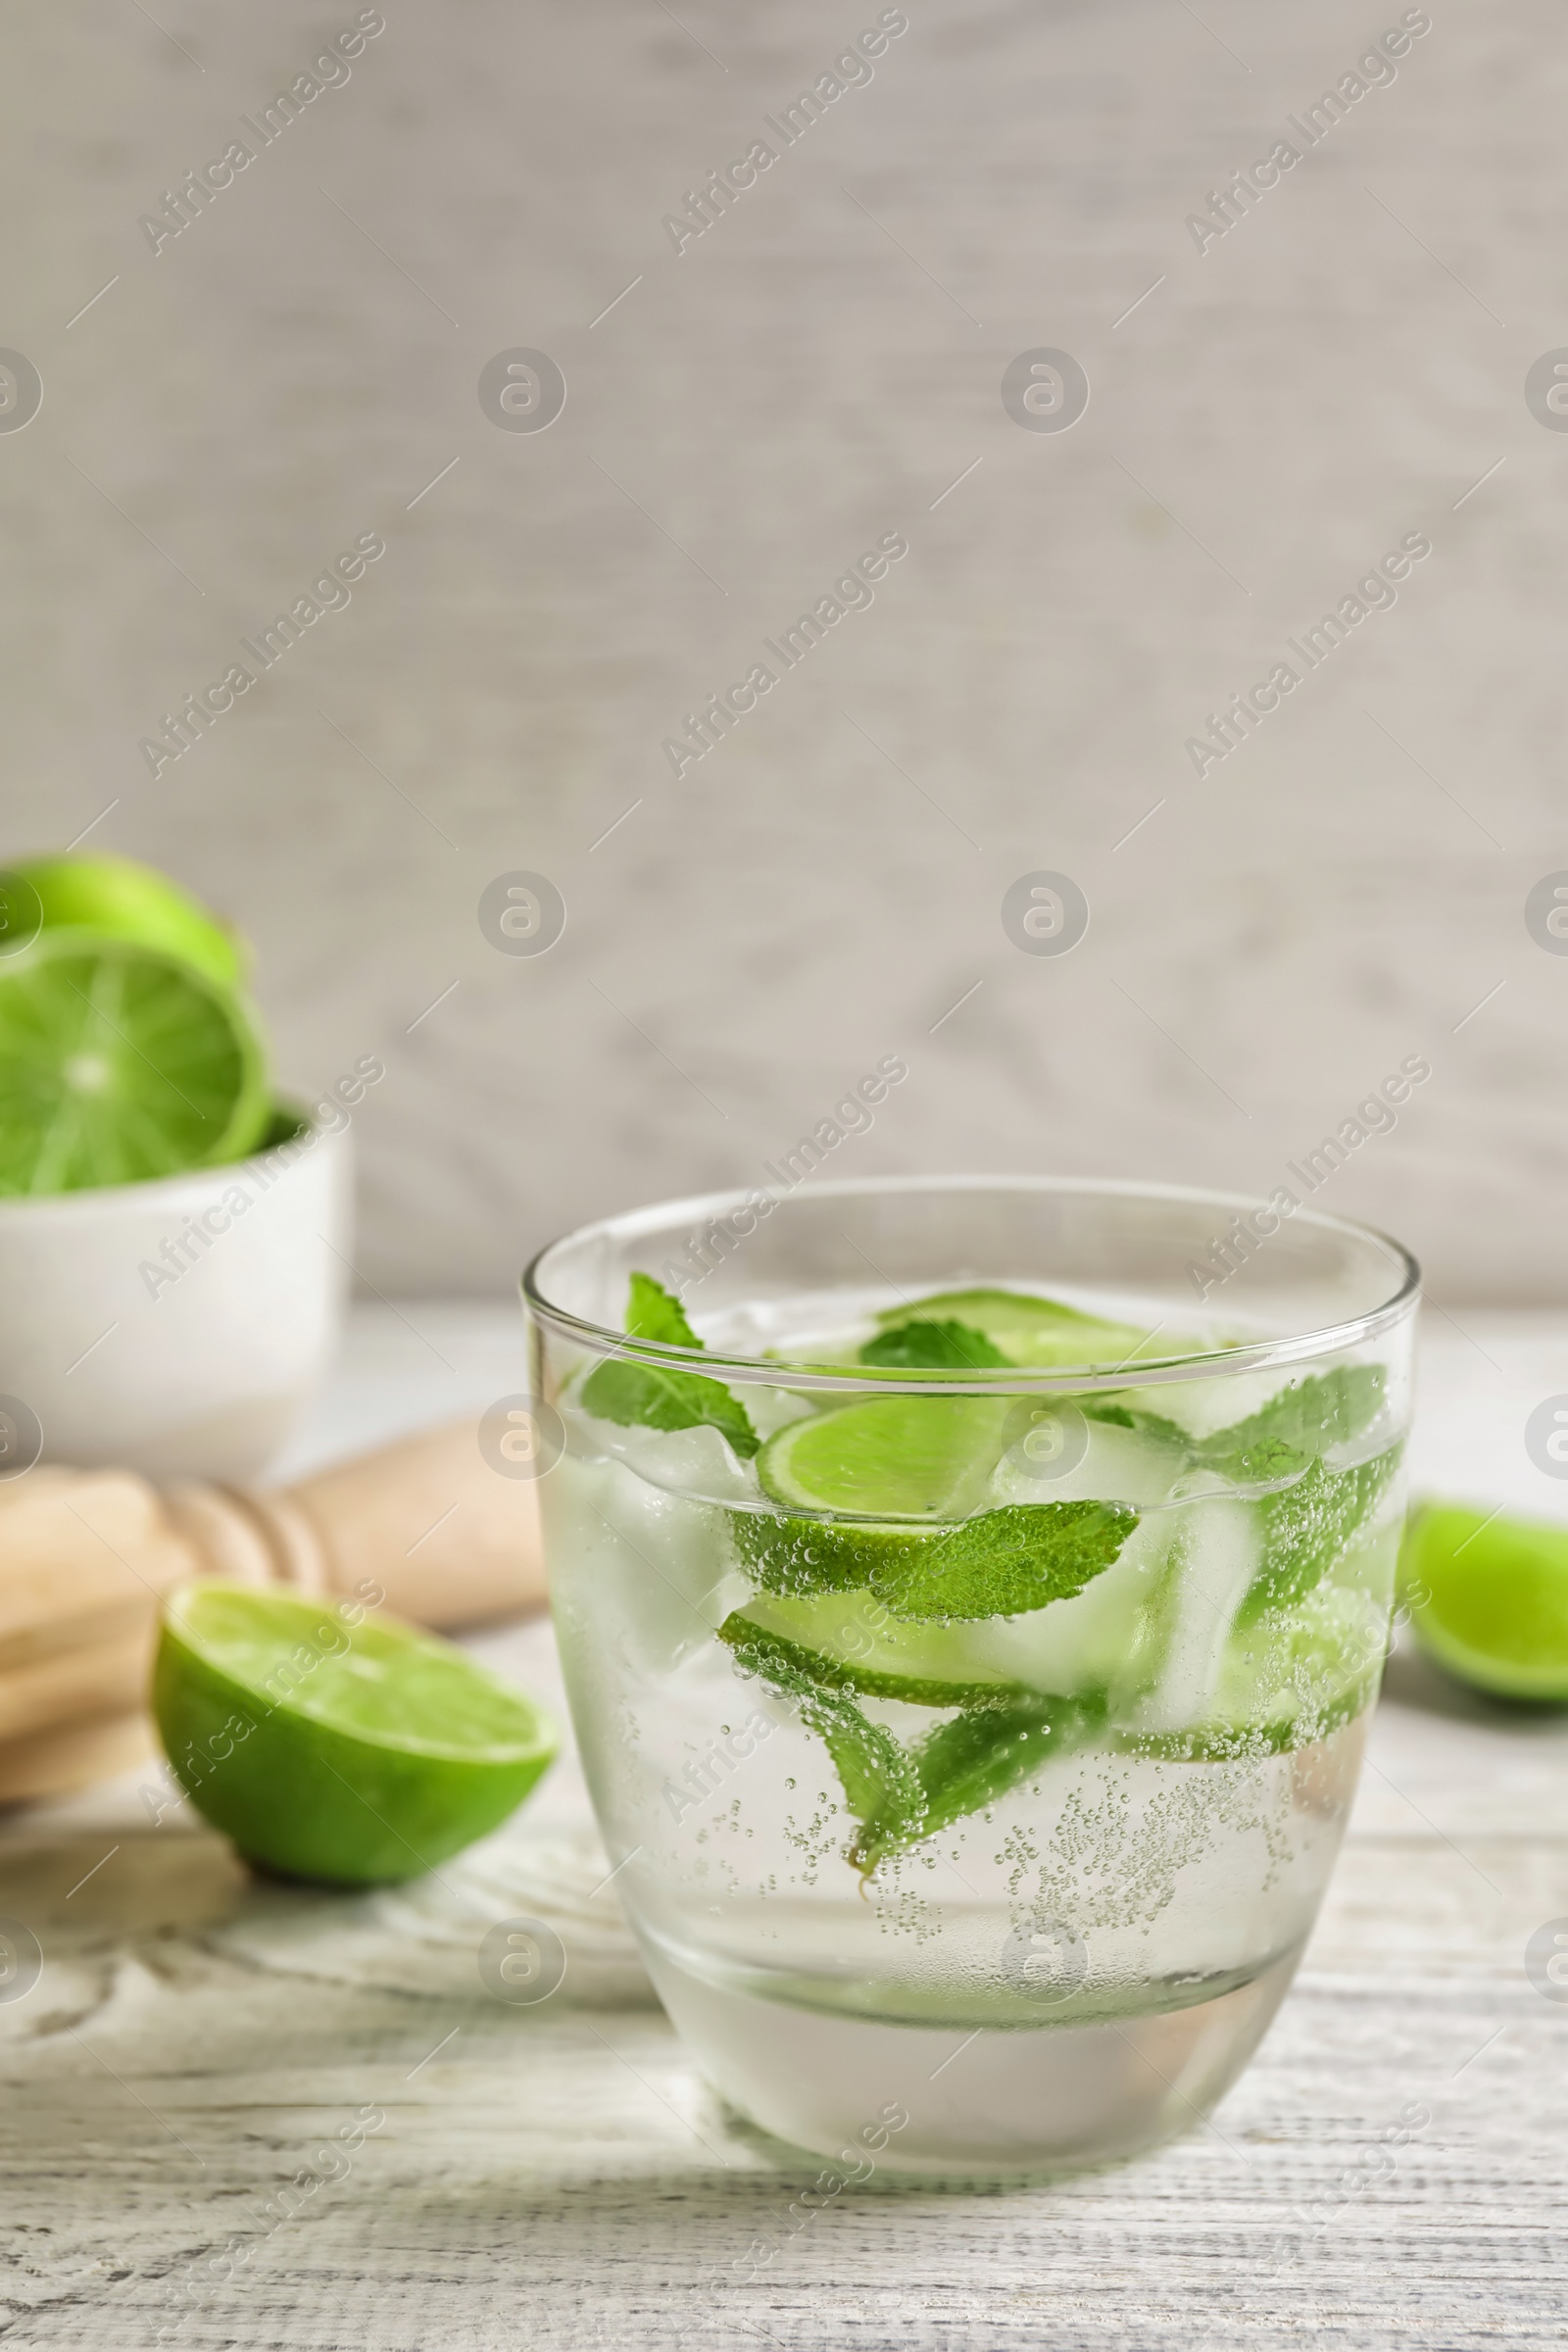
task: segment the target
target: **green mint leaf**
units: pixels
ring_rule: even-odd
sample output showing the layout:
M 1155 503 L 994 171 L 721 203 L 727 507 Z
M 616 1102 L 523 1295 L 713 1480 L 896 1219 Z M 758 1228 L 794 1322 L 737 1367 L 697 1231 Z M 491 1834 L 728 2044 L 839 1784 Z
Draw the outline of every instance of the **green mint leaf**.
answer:
M 918 1811 L 868 1819 L 851 1851 L 851 1860 L 867 1875 L 885 1858 L 984 1808 L 1057 1755 L 1067 1753 L 1092 1738 L 1103 1719 L 1103 1705 L 1093 1700 L 1030 1696 L 1013 1701 L 975 1707 L 925 1737 L 911 1752 L 920 1794 Z
M 870 1543 L 857 1521 L 840 1528 L 832 1520 L 769 1511 L 734 1511 L 729 1517 L 736 1561 L 763 1592 L 787 1596 L 819 1592 L 865 1590 L 870 1582 Z M 875 1556 L 894 1549 L 901 1554 L 922 1539 L 912 1536 L 906 1542 L 883 1534 Z
M 864 1365 L 897 1368 L 964 1369 L 1005 1367 L 1010 1361 L 983 1332 L 956 1320 L 925 1320 L 915 1319 L 880 1333 L 859 1349 L 859 1361 Z
M 695 1333 L 678 1298 L 652 1277 L 635 1271 L 630 1276 L 626 1328 L 628 1335 L 663 1345 L 701 1349 L 705 1346 Z
M 739 1458 L 751 1458 L 760 1445 L 744 1406 L 721 1383 L 700 1374 L 665 1369 L 621 1358 L 611 1358 L 598 1365 L 583 1385 L 580 1401 L 587 1413 L 622 1426 L 646 1426 L 668 1432 L 706 1424 L 717 1428 Z M 701 1349 L 701 1346 L 678 1300 L 652 1277 L 633 1272 L 626 1320 L 627 1335 L 664 1346 Z
M 1123 1505 L 1091 1499 L 1042 1504 L 1007 1505 L 976 1515 L 945 1534 L 910 1544 L 874 1571 L 871 1585 L 895 1615 L 911 1621 L 967 1620 L 1022 1614 L 1074 1595 L 1116 1558 L 1137 1523 L 1138 1513 Z
M 823 1740 L 858 1828 L 847 1851 L 853 1866 L 868 1877 L 882 1861 L 986 1806 L 1045 1763 L 1092 1739 L 1104 1717 L 1102 1697 L 1056 1698 L 1000 1686 L 976 1693 L 976 1703 L 909 1748 L 864 1715 L 843 1685 L 856 1670 L 732 1615 L 719 1630 L 743 1673 L 756 1676 L 795 1706 L 804 1725 Z M 924 1703 L 955 1705 L 960 1685 L 929 1686 L 948 1694 Z M 904 1697 L 906 1691 L 886 1690 L 875 1695 Z M 891 1684 L 906 1678 L 880 1676 L 872 1680 Z
M 1257 1501 L 1263 1540 L 1261 1564 L 1238 1610 L 1236 1630 L 1251 1626 L 1266 1610 L 1295 1605 L 1325 1580 L 1371 1516 L 1398 1467 L 1401 1449 L 1396 1446 L 1378 1457 L 1337 1473 L 1327 1470 L 1321 1460 L 1314 1460 L 1301 1478 L 1289 1488 Z
M 1194 1457 L 1200 1467 L 1212 1470 L 1236 1485 L 1261 1484 L 1296 1477 L 1308 1466 L 1311 1458 L 1289 1439 L 1278 1433 L 1261 1432 L 1237 1445 L 1231 1431 L 1222 1431 L 1194 1448 Z
M 1257 1412 L 1195 1445 L 1195 1459 L 1238 1483 L 1257 1483 L 1291 1474 L 1331 1448 L 1348 1443 L 1374 1419 L 1383 1401 L 1385 1375 L 1381 1366 L 1339 1366 L 1325 1374 L 1310 1376 L 1280 1394 Z
M 1348 1366 L 1308 1377 L 1240 1422 L 1197 1441 L 1170 1419 L 1119 1403 L 1113 1396 L 1078 1399 L 1087 1419 L 1130 1429 L 1182 1449 L 1193 1467 L 1211 1470 L 1236 1485 L 1258 1485 L 1298 1475 L 1326 1449 L 1348 1443 L 1374 1419 L 1383 1401 L 1384 1374 L 1379 1366 Z
M 844 1789 L 847 1805 L 861 1827 L 849 1851 L 857 1867 L 863 1867 L 857 1858 L 862 1840 L 880 1841 L 908 1835 L 909 1826 L 919 1818 L 922 1800 L 919 1782 L 907 1751 L 892 1733 L 873 1723 L 848 1697 L 818 1695 L 801 1702 L 802 1719 L 823 1740 Z
M 1114 1396 L 1090 1395 L 1073 1399 L 1088 1420 L 1140 1432 L 1152 1440 L 1172 1445 L 1183 1450 L 1191 1450 L 1193 1442 L 1186 1431 L 1167 1418 L 1149 1412 L 1130 1408 L 1115 1401 Z
M 865 1667 L 856 1661 L 834 1657 L 758 1625 L 739 1612 L 733 1612 L 718 1629 L 718 1638 L 730 1646 L 742 1671 L 760 1675 L 781 1689 L 787 1687 L 798 1693 L 807 1690 L 841 1690 L 933 1707 L 952 1707 L 1029 1697 L 1022 1685 L 937 1679 Z
M 830 1687 L 817 1671 L 825 1662 L 798 1644 L 753 1628 L 746 1639 L 734 1640 L 728 1629 L 741 1622 L 731 1617 L 720 1637 L 731 1641 L 740 1670 L 758 1677 L 796 1705 L 802 1723 L 823 1740 L 844 1790 L 847 1806 L 859 1826 L 850 1856 L 862 1871 L 872 1866 L 856 1859 L 863 1841 L 879 1849 L 907 1837 L 923 1811 L 924 1798 L 917 1773 L 907 1751 L 892 1733 L 870 1721 L 843 1690 Z

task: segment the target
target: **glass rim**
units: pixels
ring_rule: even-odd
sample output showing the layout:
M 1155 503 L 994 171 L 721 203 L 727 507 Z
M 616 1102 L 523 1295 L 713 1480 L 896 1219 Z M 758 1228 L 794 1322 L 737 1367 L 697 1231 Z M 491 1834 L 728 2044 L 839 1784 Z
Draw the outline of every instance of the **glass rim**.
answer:
M 1347 1320 L 1276 1339 L 1172 1356 L 1125 1358 L 1119 1366 L 986 1367 L 956 1378 L 915 1370 L 848 1366 L 839 1374 L 768 1357 L 734 1355 L 642 1340 L 576 1315 L 549 1298 L 541 1286 L 542 1271 L 556 1251 L 604 1237 L 624 1242 L 673 1223 L 698 1223 L 766 1200 L 779 1205 L 797 1197 L 795 1188 L 732 1187 L 719 1192 L 669 1200 L 592 1221 L 557 1237 L 535 1252 L 518 1279 L 524 1308 L 543 1327 L 595 1352 L 672 1371 L 701 1371 L 734 1385 L 774 1386 L 809 1393 L 956 1395 L 1082 1393 L 1233 1376 L 1308 1362 L 1374 1339 L 1414 1313 L 1421 1292 L 1421 1268 L 1411 1251 L 1382 1229 L 1301 1205 L 1289 1220 L 1376 1246 L 1392 1259 L 1398 1281 L 1381 1304 Z M 1225 1213 L 1256 1210 L 1256 1199 L 1199 1187 L 1110 1178 L 968 1174 L 839 1178 L 809 1187 L 812 1200 L 928 1192 L 1076 1194 L 1148 1201 L 1200 1203 Z

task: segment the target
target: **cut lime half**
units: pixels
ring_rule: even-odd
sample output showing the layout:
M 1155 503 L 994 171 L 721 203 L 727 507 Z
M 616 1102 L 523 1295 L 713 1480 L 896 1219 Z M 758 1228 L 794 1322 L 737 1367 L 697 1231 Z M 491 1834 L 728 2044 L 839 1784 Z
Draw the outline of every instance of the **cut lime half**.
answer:
M 548 1716 L 454 1646 L 394 1619 L 377 1616 L 353 1625 L 332 1601 L 200 1581 L 179 1587 L 166 1603 L 154 1679 L 153 1707 L 169 1760 L 199 1810 L 250 1859 L 291 1876 L 336 1884 L 393 1883 L 420 1874 L 498 1826 L 531 1789 L 557 1753 L 558 1738 Z
M 0 1195 L 47 1194 L 145 1180 L 242 1157 L 258 1143 L 270 1110 L 265 1054 L 247 1001 L 177 956 L 86 930 L 45 928 L 24 953 L 0 960 Z
M 1493 1694 L 1519 1700 L 1568 1704 L 1568 1527 L 1538 1524 L 1454 1505 L 1426 1504 L 1412 1514 L 1401 1554 L 1400 1575 L 1413 1634 L 1423 1650 L 1456 1678 Z
M 122 856 L 60 856 L 24 862 L 7 870 L 35 899 L 43 928 L 83 928 L 182 957 L 223 988 L 241 987 L 245 976 L 242 943 L 199 900 L 158 869 Z

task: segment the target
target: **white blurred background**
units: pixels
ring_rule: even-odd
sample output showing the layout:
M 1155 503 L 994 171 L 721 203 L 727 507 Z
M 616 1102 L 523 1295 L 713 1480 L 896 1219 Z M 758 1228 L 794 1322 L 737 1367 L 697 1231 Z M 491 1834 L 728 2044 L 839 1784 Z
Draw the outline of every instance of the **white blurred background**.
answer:
M 310 1091 L 373 1053 L 387 1067 L 356 1116 L 364 1181 L 360 1271 L 382 1291 L 499 1294 L 541 1239 L 597 1211 L 760 1175 L 883 1055 L 910 1069 L 836 1171 L 983 1168 L 1144 1175 L 1267 1193 L 1408 1055 L 1431 1062 L 1394 1130 L 1355 1149 L 1320 1202 L 1394 1227 L 1427 1261 L 1439 1302 L 1559 1300 L 1568 962 L 1526 929 L 1527 894 L 1568 862 L 1561 755 L 1568 439 L 1526 406 L 1526 372 L 1568 338 L 1562 243 L 1568 61 L 1545 0 L 1447 8 L 1237 224 L 1200 250 L 1187 217 L 1274 144 L 1406 11 L 1152 0 L 1036 7 L 906 0 L 907 26 L 792 147 L 764 129 L 882 11 L 808 0 L 781 15 L 713 0 L 385 6 L 351 68 L 156 254 L 140 220 L 298 77 L 358 10 L 198 0 L 71 0 L 8 17 L 1 150 L 10 248 L 0 337 L 42 376 L 41 412 L 0 441 L 7 854 L 111 847 L 166 864 L 249 932 L 285 1079 Z M 662 745 L 887 533 L 909 553 L 715 749 L 676 779 Z M 1185 745 L 1410 533 L 1433 551 L 1242 747 L 1199 776 Z M 386 553 L 198 743 L 153 776 L 139 745 L 365 533 Z M 1008 886 L 1040 869 L 1068 874 L 1091 906 L 1089 933 L 1067 956 L 1021 954 L 1001 921 Z M 1007 364 L 1042 346 L 1074 356 L 1092 398 L 1068 431 L 1021 430 L 1000 396 Z M 487 885 L 520 869 L 549 877 L 568 915 L 548 954 L 500 954 L 477 915 Z M 486 363 L 518 347 L 548 354 L 568 391 L 548 430 L 503 430 L 477 395 Z M 709 174 L 769 137 L 779 159 L 678 256 L 663 221 Z

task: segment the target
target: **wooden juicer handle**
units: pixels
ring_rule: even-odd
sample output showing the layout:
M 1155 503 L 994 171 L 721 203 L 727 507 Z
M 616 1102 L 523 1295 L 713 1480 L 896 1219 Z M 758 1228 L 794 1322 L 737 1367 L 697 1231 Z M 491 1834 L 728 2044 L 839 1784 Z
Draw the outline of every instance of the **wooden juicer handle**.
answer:
M 543 1606 L 546 1591 L 533 1483 L 497 1474 L 480 1452 L 475 1422 L 416 1434 L 272 1493 L 188 1483 L 160 1492 L 132 1472 L 41 1467 L 0 1484 L 0 1802 L 62 1793 L 126 1768 L 148 1753 L 152 1737 L 145 1707 L 161 1597 L 193 1574 L 358 1598 L 432 1628 L 448 1630 L 520 1615 Z

